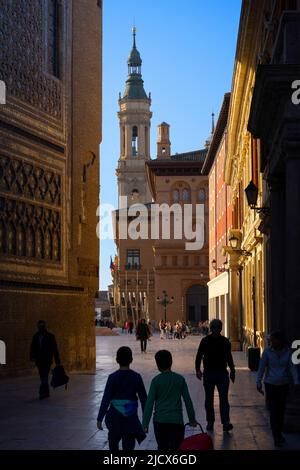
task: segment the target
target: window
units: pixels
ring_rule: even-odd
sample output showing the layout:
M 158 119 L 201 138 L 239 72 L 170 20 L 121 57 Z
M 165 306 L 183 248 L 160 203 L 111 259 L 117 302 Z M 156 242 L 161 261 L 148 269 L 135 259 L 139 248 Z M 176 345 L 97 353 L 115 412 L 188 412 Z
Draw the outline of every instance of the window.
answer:
M 186 268 L 188 266 L 189 262 L 189 257 L 188 256 L 184 256 L 183 259 L 183 264 Z
M 126 150 L 125 149 L 126 142 L 125 139 L 125 128 L 123 125 L 122 130 L 122 155 L 125 155 Z
M 137 156 L 138 154 L 138 130 L 137 126 L 134 126 L 132 129 L 132 156 Z
M 161 264 L 162 266 L 166 266 L 167 264 L 167 256 L 162 256 L 161 259 Z
M 140 250 L 135 250 L 131 249 L 133 250 L 127 250 L 127 260 L 126 265 L 127 269 L 139 269 L 140 267 Z
M 200 256 L 195 256 L 194 261 L 195 266 L 200 266 Z
M 132 190 L 131 195 L 131 199 L 134 201 L 138 201 L 139 197 L 139 190 L 135 188 L 135 189 Z
M 198 195 L 198 201 L 201 203 L 205 202 L 206 197 L 205 188 L 204 190 L 203 188 L 199 190 Z
M 173 256 L 172 259 L 172 265 L 173 267 L 177 266 L 177 256 Z
M 190 190 L 186 188 L 184 188 L 182 192 L 182 198 L 183 202 L 189 202 L 190 200 Z
M 180 190 L 176 189 L 174 190 L 173 191 L 173 202 L 175 202 L 175 203 L 179 202 L 179 196 L 180 198 L 179 191 Z
M 59 77 L 59 9 L 58 0 L 48 0 L 48 11 L 47 34 L 47 69 L 48 73 L 56 77 Z

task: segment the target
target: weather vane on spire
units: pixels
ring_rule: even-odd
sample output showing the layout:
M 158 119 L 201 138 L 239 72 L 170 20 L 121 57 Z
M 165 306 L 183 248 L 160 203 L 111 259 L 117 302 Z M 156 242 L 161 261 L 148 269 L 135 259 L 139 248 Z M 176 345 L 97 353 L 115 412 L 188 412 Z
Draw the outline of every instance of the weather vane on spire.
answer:
M 134 26 L 132 27 L 133 37 L 133 47 L 136 47 L 136 27 Z

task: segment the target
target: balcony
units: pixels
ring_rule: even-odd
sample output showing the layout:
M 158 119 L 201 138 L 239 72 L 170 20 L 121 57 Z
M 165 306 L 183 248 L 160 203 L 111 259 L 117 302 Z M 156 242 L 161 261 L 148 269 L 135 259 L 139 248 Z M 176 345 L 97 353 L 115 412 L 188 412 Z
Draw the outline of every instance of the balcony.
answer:
M 141 264 L 137 263 L 127 263 L 125 266 L 125 270 L 128 271 L 140 271 L 141 269 Z

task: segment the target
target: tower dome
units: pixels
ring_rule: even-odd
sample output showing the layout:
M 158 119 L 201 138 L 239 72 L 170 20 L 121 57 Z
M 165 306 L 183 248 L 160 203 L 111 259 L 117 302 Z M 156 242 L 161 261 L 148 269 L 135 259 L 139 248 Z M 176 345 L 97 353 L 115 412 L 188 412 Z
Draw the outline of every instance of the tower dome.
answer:
M 144 83 L 142 79 L 141 69 L 142 61 L 140 54 L 136 47 L 136 29 L 134 26 L 133 30 L 133 46 L 128 58 L 127 62 L 128 66 L 128 77 L 126 81 L 126 85 L 124 94 L 122 98 L 131 99 L 149 99 L 144 89 Z

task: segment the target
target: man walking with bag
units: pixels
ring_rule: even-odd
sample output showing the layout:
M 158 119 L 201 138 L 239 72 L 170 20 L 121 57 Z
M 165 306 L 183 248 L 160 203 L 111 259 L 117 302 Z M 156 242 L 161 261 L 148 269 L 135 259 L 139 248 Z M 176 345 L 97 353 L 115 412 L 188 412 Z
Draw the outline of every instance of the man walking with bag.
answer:
M 231 352 L 231 345 L 229 340 L 225 337 L 221 335 L 222 327 L 223 326 L 221 320 L 215 319 L 210 322 L 210 328 L 211 334 L 203 338 L 200 343 L 196 358 L 195 365 L 197 378 L 201 380 L 203 376 L 203 383 L 205 391 L 205 405 L 207 421 L 207 431 L 213 431 L 215 418 L 214 405 L 214 389 L 217 387 L 220 403 L 220 407 L 221 421 L 223 425 L 223 431 L 227 432 L 233 429 L 233 425 L 230 422 L 229 412 L 230 408 L 228 400 L 229 382 L 228 366 L 230 369 L 230 378 L 233 383 L 235 380 L 235 368 Z M 201 363 L 203 359 L 204 370 L 202 375 L 201 368 Z
M 35 362 L 39 372 L 41 383 L 40 387 L 39 396 L 40 400 L 50 396 L 48 379 L 51 366 L 54 357 L 56 365 L 60 365 L 60 360 L 56 340 L 54 335 L 47 331 L 46 324 L 45 320 L 39 320 L 37 324 L 38 332 L 33 336 L 30 351 L 30 360 Z

